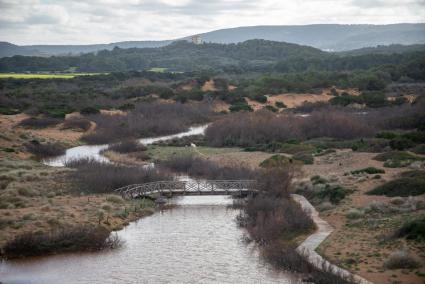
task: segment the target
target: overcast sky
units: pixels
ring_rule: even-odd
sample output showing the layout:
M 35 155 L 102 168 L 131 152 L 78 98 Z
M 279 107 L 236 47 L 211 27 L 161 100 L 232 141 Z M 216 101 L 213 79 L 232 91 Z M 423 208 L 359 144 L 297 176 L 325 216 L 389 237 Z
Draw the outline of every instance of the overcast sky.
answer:
M 294 25 L 320 23 L 333 23 L 356 24 L 360 23 L 381 24 L 408 22 L 425 22 L 425 0 L 244 0 L 218 0 L 214 1 L 202 0 L 91 0 L 87 1 L 73 0 L 0 0 L 0 41 L 7 41 L 17 44 L 76 44 L 105 43 L 129 40 L 151 40 L 172 39 L 217 29 L 241 26 L 264 25 Z

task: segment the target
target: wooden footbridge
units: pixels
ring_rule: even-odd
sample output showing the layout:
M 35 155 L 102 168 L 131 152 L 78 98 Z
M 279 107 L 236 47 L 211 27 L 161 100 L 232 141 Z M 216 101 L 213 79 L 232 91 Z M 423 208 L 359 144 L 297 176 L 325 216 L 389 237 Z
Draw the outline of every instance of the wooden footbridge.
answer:
M 116 189 L 115 191 L 120 194 L 125 198 L 151 197 L 154 195 L 163 195 L 167 196 L 182 195 L 246 195 L 256 192 L 256 180 L 199 180 L 177 181 L 159 181 L 140 184 L 136 184 L 130 185 Z

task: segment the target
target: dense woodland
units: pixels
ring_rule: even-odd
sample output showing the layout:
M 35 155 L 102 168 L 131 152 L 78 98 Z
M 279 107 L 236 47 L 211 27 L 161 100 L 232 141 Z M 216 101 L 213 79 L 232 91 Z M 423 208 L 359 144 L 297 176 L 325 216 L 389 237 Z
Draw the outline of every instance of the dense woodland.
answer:
M 224 44 L 206 43 L 198 45 L 183 41 L 175 42 L 165 47 L 153 48 L 136 48 L 124 49 L 118 48 L 75 56 L 32 57 L 24 56 L 9 57 L 0 59 L 0 72 L 19 72 L 60 71 L 75 70 L 79 72 L 120 72 L 136 70 L 148 70 L 156 67 L 167 68 L 171 71 L 183 72 L 201 70 L 213 70 L 217 72 L 234 73 L 239 74 L 249 72 L 290 72 L 363 70 L 383 65 L 416 62 L 424 60 L 424 45 L 408 48 L 394 47 L 391 52 L 384 48 L 358 51 L 359 56 L 354 52 L 344 54 L 329 53 L 310 47 L 287 43 L 262 40 L 250 40 L 242 43 L 232 44 Z

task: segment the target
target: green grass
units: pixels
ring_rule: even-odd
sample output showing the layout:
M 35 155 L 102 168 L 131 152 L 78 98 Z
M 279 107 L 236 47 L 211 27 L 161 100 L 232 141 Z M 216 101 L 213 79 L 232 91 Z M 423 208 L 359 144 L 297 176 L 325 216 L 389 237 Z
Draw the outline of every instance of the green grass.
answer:
M 25 79 L 68 79 L 73 78 L 77 76 L 88 76 L 104 74 L 102 73 L 65 73 L 61 74 L 57 73 L 0 73 L 0 79 L 6 78 Z
M 162 73 L 166 72 L 168 68 L 156 67 L 154 67 L 150 69 L 147 71 L 153 72 Z

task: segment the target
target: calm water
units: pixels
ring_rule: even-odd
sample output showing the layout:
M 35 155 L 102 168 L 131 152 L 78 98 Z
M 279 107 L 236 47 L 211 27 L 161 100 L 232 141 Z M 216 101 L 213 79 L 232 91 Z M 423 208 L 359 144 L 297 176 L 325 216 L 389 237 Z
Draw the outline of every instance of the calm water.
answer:
M 257 283 L 297 283 L 294 276 L 273 270 L 270 266 L 260 261 L 258 250 L 245 244 L 242 240 L 243 230 L 237 227 L 235 220 L 238 211 L 225 207 L 232 201 L 225 196 L 193 196 L 178 199 L 176 208 L 156 213 L 131 224 L 117 234 L 126 242 L 124 246 L 119 249 L 100 253 L 64 255 L 47 257 L 21 261 L 8 262 L 0 264 L 0 282 L 5 283 L 59 283 L 63 284 L 72 283 Z
M 108 147 L 108 144 L 101 145 L 86 145 L 74 147 L 66 150 L 66 154 L 50 159 L 43 161 L 46 165 L 58 167 L 63 167 L 66 161 L 84 158 L 91 158 L 103 162 L 108 162 L 109 160 L 105 157 L 100 154 L 100 152 Z M 151 138 L 147 138 L 139 139 L 139 142 L 145 145 L 149 145 L 155 142 L 160 141 L 169 140 L 175 138 L 179 138 L 187 136 L 195 135 L 204 134 L 207 125 L 201 125 L 203 126 L 190 127 L 188 131 L 172 135 Z

